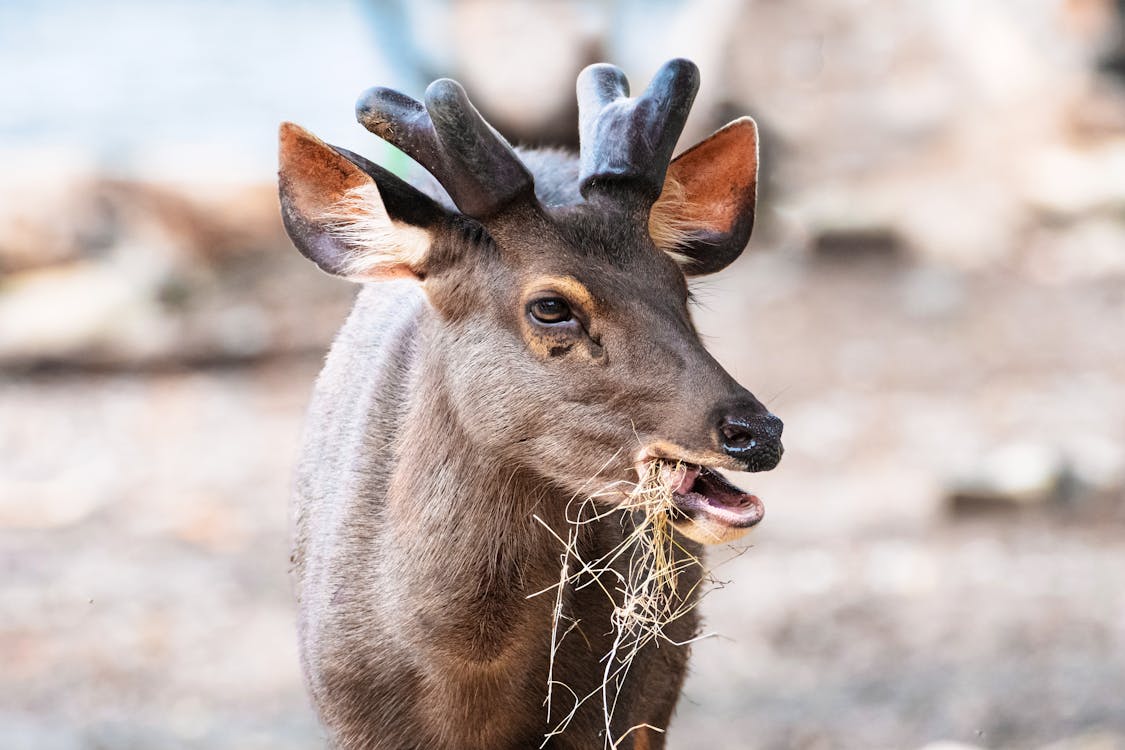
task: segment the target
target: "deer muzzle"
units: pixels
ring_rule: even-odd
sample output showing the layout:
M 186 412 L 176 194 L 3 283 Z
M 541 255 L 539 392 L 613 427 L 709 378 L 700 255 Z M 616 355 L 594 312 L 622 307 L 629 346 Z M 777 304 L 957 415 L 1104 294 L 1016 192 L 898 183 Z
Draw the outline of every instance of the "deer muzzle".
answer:
M 721 417 L 717 427 L 719 443 L 723 452 L 737 461 L 744 470 L 750 472 L 768 471 L 774 468 L 779 462 L 784 452 L 781 436 L 783 424 L 779 418 L 768 412 L 764 414 L 726 414 Z

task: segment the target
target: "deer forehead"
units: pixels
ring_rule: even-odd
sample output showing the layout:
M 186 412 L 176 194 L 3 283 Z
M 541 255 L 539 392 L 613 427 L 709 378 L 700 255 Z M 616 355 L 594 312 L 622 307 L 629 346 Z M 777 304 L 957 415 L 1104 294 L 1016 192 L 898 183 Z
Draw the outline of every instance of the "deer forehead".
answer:
M 549 210 L 544 214 L 495 223 L 487 228 L 496 243 L 500 260 L 517 271 L 524 284 L 534 285 L 536 276 L 546 285 L 551 278 L 559 282 L 556 291 L 565 294 L 571 290 L 580 301 L 589 301 L 595 307 L 598 300 L 670 295 L 681 300 L 687 296 L 687 280 L 674 258 L 654 245 L 642 220 L 595 206 L 579 205 Z

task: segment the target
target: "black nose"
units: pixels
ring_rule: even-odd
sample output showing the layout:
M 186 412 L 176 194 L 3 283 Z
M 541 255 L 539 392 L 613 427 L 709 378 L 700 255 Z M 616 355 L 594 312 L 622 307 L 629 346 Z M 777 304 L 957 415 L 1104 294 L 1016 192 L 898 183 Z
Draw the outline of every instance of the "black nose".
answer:
M 783 430 L 783 422 L 773 414 L 768 413 L 748 414 L 730 413 L 722 417 L 718 426 L 719 440 L 724 452 L 739 461 L 747 471 L 753 472 L 770 470 L 778 464 L 784 451 L 780 438 Z

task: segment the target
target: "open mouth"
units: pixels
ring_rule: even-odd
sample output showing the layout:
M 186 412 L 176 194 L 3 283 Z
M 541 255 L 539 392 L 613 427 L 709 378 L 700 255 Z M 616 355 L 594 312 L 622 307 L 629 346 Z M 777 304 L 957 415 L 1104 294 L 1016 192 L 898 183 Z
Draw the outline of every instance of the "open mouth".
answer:
M 764 515 L 764 506 L 760 498 L 737 487 L 716 471 L 696 464 L 661 460 L 660 480 L 671 490 L 677 526 L 690 537 L 704 543 L 721 543 L 736 538 L 761 521 Z

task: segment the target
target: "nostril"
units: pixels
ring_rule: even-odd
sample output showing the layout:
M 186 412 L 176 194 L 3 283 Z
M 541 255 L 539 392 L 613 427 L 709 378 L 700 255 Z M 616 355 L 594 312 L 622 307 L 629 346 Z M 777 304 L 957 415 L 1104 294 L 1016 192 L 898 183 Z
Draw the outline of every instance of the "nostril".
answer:
M 750 425 L 725 417 L 720 426 L 720 431 L 723 436 L 723 445 L 729 449 L 743 450 L 754 447 L 757 442 Z
M 783 428 L 783 422 L 771 413 L 761 415 L 753 415 L 748 417 L 729 415 L 723 417 L 718 426 L 723 449 L 730 453 L 746 454 L 751 451 L 773 447 L 780 449 L 780 440 Z

